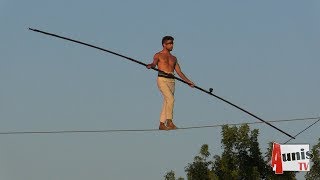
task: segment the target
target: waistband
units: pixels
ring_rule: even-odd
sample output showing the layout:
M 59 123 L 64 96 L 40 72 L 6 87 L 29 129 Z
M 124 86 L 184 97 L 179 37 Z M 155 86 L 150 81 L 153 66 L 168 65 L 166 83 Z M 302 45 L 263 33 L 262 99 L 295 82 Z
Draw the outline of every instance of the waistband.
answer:
M 174 79 L 174 74 L 172 73 L 168 73 L 160 72 L 159 70 L 158 75 L 158 77 L 162 77 L 172 79 Z

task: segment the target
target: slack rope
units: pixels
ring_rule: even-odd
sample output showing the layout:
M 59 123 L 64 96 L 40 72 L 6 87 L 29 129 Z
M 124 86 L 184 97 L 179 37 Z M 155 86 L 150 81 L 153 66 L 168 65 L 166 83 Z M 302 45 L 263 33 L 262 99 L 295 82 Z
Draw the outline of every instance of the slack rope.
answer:
M 134 59 L 106 49 L 99 47 L 86 43 L 76 40 L 65 37 L 51 33 L 43 31 L 37 29 L 29 28 L 29 30 L 47 35 L 62 39 L 69 41 L 87 46 L 103 51 L 107 52 L 120 57 L 124 58 L 141 65 L 146 66 L 148 65 L 144 63 Z M 282 130 L 266 121 L 250 112 L 221 97 L 218 96 L 211 92 L 214 90 L 211 88 L 210 87 L 209 91 L 204 89 L 200 87 L 195 85 L 194 88 L 195 88 L 224 102 L 240 110 L 257 119 L 268 125 L 282 133 L 288 136 L 293 139 L 295 139 L 295 137 L 294 137 Z M 175 76 L 173 76 L 173 77 L 179 81 L 189 85 L 189 83 Z M 172 76 L 172 75 L 166 73 L 156 68 L 151 68 L 156 71 L 161 72 L 168 75 L 168 76 Z
M 320 121 L 320 117 L 316 118 L 305 118 L 305 120 L 312 120 L 317 119 L 317 120 L 302 130 L 293 137 L 297 137 L 298 136 L 307 130 Z M 294 138 L 291 138 L 287 140 L 287 141 L 283 143 L 281 144 L 286 144 L 292 140 Z M 271 158 L 271 154 L 265 153 L 267 154 L 263 157 L 265 158 L 269 156 L 269 158 Z M 269 159 L 269 164 L 271 164 L 271 159 Z M 290 121 L 292 120 L 288 120 L 286 121 Z
M 295 135 L 294 137 L 296 137 L 307 130 L 320 121 L 320 117 L 319 119 L 304 129 Z M 292 140 L 292 138 L 290 138 L 290 139 L 283 143 L 284 144 L 286 144 Z
M 124 132 L 151 132 L 162 131 L 164 130 L 154 129 L 111 129 L 107 130 L 71 130 L 41 131 L 6 131 L 0 132 L 0 135 L 13 135 L 34 134 L 70 134 L 89 133 L 114 133 L 119 132 L 117 133 Z M 264 122 L 258 121 L 256 122 L 235 123 L 226 124 L 222 124 L 210 125 L 199 126 L 181 127 L 172 131 L 182 130 L 199 129 L 208 128 L 212 128 L 221 127 L 225 125 L 232 126 L 234 126 L 246 124 L 260 124 Z M 307 118 L 293 119 L 281 120 L 277 120 L 267 121 L 270 123 L 291 122 L 292 121 L 308 121 L 316 119 L 320 119 L 320 117 L 315 117 L 317 118 Z

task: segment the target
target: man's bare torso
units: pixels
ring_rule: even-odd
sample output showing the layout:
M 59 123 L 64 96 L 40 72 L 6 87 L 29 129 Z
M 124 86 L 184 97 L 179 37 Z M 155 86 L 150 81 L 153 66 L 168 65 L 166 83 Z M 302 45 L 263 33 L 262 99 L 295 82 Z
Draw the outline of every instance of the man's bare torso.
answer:
M 160 51 L 161 52 L 156 53 L 154 57 L 158 59 L 158 63 L 157 65 L 159 70 L 161 70 L 165 72 L 172 73 L 174 72 L 176 63 L 177 63 L 177 58 L 171 54 Z

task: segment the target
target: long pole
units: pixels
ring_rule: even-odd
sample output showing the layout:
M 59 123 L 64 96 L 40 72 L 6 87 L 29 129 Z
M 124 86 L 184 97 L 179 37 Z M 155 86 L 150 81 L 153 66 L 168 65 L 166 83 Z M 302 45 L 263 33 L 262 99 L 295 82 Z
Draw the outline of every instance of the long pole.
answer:
M 80 44 L 94 48 L 100 50 L 110 53 L 114 55 L 119 56 L 123 58 L 127 59 L 138 64 L 145 66 L 147 66 L 148 65 L 140 61 L 134 59 L 109 50 L 96 46 L 86 43 L 76 40 L 61 36 L 51 33 L 43 31 L 37 29 L 29 28 L 29 30 L 40 33 L 55 37 L 62 39 Z M 295 139 L 295 137 L 294 137 L 282 130 L 266 121 L 250 112 L 238 106 L 231 102 L 212 93 L 213 89 L 211 88 L 210 87 L 209 91 L 204 89 L 200 87 L 195 85 L 194 88 L 195 88 L 214 97 L 219 99 L 232 106 L 242 111 L 259 120 L 263 122 L 291 138 Z M 189 85 L 189 83 L 175 76 L 172 77 L 176 79 L 178 79 L 177 80 Z M 170 76 L 170 74 L 168 74 L 156 68 L 152 68 L 153 70 L 164 73 Z

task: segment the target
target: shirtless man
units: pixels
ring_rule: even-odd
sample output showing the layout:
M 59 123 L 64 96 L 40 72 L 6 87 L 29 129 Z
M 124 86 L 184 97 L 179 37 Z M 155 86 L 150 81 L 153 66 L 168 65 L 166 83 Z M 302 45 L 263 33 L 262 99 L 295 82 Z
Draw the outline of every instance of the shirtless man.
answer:
M 173 122 L 174 95 L 175 87 L 174 71 L 185 81 L 190 85 L 188 86 L 194 87 L 194 83 L 185 76 L 180 67 L 178 63 L 177 58 L 170 53 L 173 49 L 174 38 L 170 36 L 166 36 L 162 38 L 162 43 L 163 49 L 159 52 L 154 55 L 153 62 L 147 65 L 148 69 L 158 66 L 158 69 L 166 73 L 158 72 L 157 84 L 159 89 L 162 94 L 163 98 L 163 103 L 162 110 L 160 116 L 160 121 L 159 130 L 167 130 L 178 129 Z

